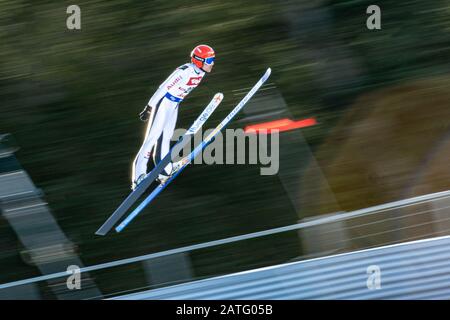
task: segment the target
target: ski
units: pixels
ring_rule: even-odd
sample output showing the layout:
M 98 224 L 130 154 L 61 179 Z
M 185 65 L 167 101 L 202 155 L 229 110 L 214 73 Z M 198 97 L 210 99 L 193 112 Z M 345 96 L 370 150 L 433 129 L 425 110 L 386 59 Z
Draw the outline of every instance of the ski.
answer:
M 178 153 L 181 150 L 190 142 L 193 135 L 195 135 L 222 101 L 223 97 L 223 93 L 216 93 L 213 98 L 196 120 L 179 141 L 172 147 L 170 151 L 154 168 L 135 189 L 128 196 L 105 222 L 95 233 L 97 235 L 104 235 L 109 232 L 114 225 L 119 221 L 126 212 L 138 199 Z
M 163 184 L 160 183 L 144 201 L 137 207 L 115 228 L 116 232 L 121 232 L 143 209 L 155 199 L 158 194 L 172 181 L 181 173 L 188 164 L 192 162 L 195 158 L 208 144 L 212 142 L 217 133 L 223 129 L 244 106 L 248 101 L 264 83 L 269 77 L 271 73 L 271 69 L 269 67 L 261 78 L 247 94 L 238 104 L 218 126 L 187 156 L 183 160 L 183 166 Z

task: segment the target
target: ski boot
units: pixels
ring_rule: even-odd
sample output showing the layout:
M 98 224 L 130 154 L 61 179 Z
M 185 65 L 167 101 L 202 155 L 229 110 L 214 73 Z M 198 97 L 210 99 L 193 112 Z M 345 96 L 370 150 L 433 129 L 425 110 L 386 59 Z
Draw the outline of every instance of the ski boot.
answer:
M 173 176 L 176 172 L 182 168 L 182 167 L 186 162 L 184 159 L 183 160 L 176 162 L 172 163 L 172 169 L 169 175 L 168 173 L 164 172 L 158 175 L 157 181 L 161 183 L 163 186 L 167 181 L 167 180 Z
M 175 174 L 178 171 L 187 163 L 187 159 L 182 159 L 182 160 L 175 162 L 172 164 L 172 171 L 171 175 Z
M 146 176 L 146 174 L 141 174 L 137 179 L 133 181 L 131 188 L 132 191 L 134 191 L 137 187 L 144 179 Z
M 171 176 L 172 175 L 160 174 L 159 174 L 157 179 L 156 180 L 163 185 L 164 185 Z

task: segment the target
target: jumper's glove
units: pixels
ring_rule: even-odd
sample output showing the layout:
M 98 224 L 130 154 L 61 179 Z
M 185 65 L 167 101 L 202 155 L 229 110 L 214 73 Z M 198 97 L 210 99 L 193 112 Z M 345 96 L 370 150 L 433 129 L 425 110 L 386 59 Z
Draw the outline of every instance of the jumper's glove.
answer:
M 144 109 L 139 115 L 140 119 L 145 122 L 146 120 L 147 122 L 150 116 L 152 107 L 148 105 L 144 108 Z

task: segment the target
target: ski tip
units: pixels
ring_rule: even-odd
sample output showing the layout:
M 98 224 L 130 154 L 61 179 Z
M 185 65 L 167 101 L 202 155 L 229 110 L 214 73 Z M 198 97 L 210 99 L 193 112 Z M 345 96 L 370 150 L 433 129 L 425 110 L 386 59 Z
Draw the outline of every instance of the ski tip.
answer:
M 216 99 L 223 100 L 223 96 L 224 97 L 223 93 L 222 93 L 219 92 L 215 94 L 214 98 Z
M 271 69 L 270 67 L 266 70 L 266 74 L 269 75 L 270 75 L 272 70 Z

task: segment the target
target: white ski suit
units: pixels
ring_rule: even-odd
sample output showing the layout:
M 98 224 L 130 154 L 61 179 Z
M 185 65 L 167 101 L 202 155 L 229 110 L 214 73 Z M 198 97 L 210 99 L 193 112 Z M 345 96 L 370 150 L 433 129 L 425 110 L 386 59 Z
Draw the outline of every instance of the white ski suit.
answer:
M 133 166 L 132 178 L 135 182 L 141 174 L 147 174 L 147 164 L 153 150 L 153 160 L 155 165 L 170 151 L 170 141 L 175 128 L 178 112 L 178 107 L 180 103 L 201 81 L 205 74 L 205 72 L 190 62 L 177 68 L 159 87 L 147 104 L 152 108 L 148 124 L 144 141 L 134 161 Z M 171 163 L 165 167 L 165 172 L 168 176 L 172 170 Z

